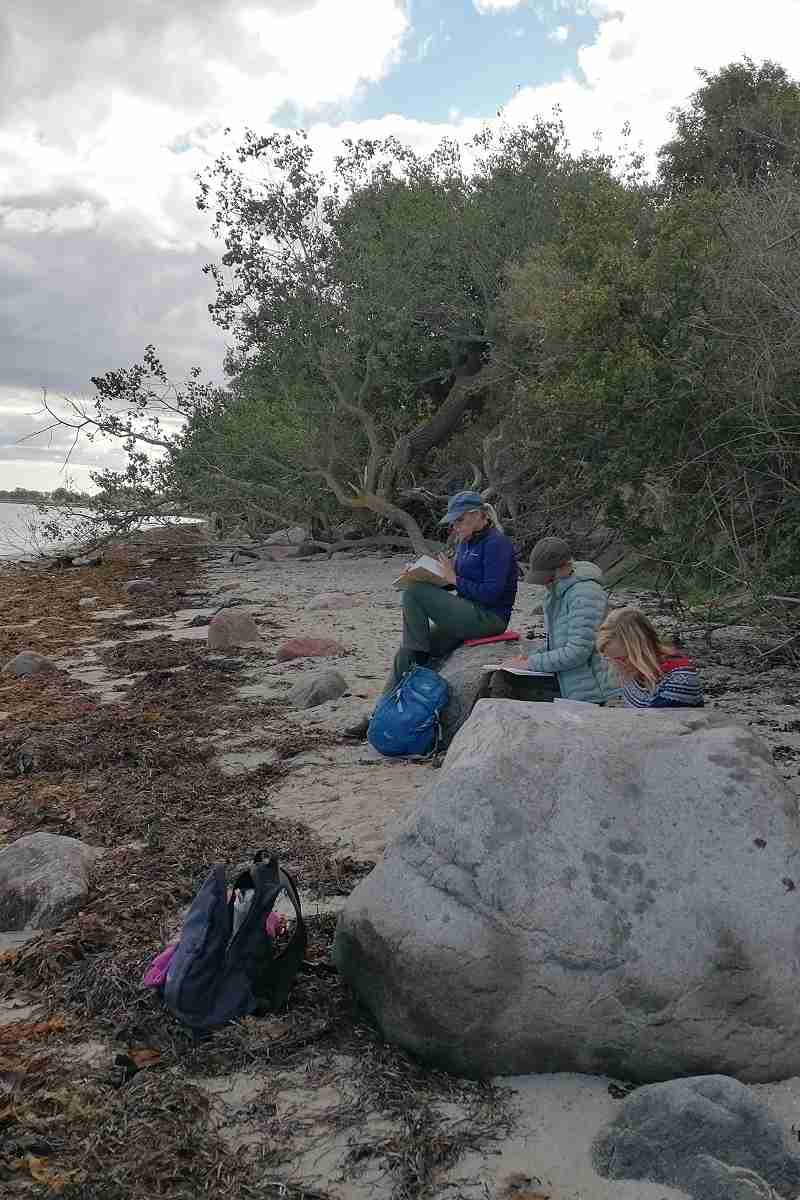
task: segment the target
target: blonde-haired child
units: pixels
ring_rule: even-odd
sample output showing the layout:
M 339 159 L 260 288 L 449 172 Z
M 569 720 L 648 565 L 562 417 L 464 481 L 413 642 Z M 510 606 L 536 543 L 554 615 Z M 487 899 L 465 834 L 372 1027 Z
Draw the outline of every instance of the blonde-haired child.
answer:
M 656 629 L 641 611 L 628 607 L 611 611 L 598 629 L 596 643 L 598 651 L 611 662 L 624 683 L 622 694 L 626 706 L 638 708 L 665 708 L 700 707 L 704 705 L 702 686 L 693 663 L 672 644 L 663 640 Z

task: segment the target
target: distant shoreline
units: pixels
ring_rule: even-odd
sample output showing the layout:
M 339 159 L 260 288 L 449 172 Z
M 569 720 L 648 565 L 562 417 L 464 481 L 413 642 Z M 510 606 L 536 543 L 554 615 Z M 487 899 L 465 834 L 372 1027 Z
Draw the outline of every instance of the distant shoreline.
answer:
M 22 499 L 0 498 L 0 504 L 6 504 L 19 506 L 38 507 L 43 504 L 48 507 L 57 508 L 62 508 L 66 506 L 57 502 L 53 502 L 27 499 Z

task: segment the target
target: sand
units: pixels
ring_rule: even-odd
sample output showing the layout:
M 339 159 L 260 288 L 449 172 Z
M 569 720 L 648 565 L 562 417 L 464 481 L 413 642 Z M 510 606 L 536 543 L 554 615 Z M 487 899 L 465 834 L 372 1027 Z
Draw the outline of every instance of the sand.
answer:
M 196 586 L 211 598 L 155 624 L 174 637 L 205 638 L 205 629 L 188 629 L 186 621 L 234 596 L 245 602 L 265 637 L 263 656 L 247 661 L 236 705 L 280 697 L 299 679 L 334 665 L 349 682 L 345 696 L 305 712 L 287 711 L 285 721 L 337 732 L 370 710 L 383 686 L 400 630 L 399 594 L 391 585 L 405 560 L 401 555 L 212 565 Z M 592 1169 L 590 1153 L 593 1136 L 617 1113 L 621 1102 L 610 1095 L 606 1078 L 563 1074 L 517 1077 L 498 1081 L 510 1092 L 517 1115 L 514 1131 L 485 1152 L 468 1155 L 441 1176 L 435 1194 L 471 1199 L 528 1194 L 554 1200 L 664 1200 L 683 1194 L 660 1185 L 602 1180 Z M 383 761 L 363 742 L 306 751 L 284 765 L 290 769 L 269 796 L 272 814 L 304 821 L 343 855 L 374 861 L 431 780 L 432 764 Z M 348 1104 L 346 1063 L 312 1078 L 307 1072 L 285 1076 L 278 1106 L 286 1121 L 312 1116 L 313 1134 L 299 1124 L 293 1181 L 324 1188 L 331 1197 L 348 1200 L 391 1195 L 391 1181 L 379 1171 L 348 1179 L 343 1172 L 353 1135 L 325 1116 Z M 718 708 L 753 726 L 778 752 L 777 763 L 792 787 L 800 791 L 800 712 L 793 699 L 792 671 L 776 668 L 766 681 L 736 670 L 737 643 L 753 632 L 714 634 L 704 675 Z M 236 1147 L 256 1144 L 260 1136 L 241 1114 L 242 1103 L 265 1090 L 264 1076 L 243 1074 L 207 1082 L 220 1126 Z M 97 662 L 96 650 L 102 642 L 102 624 L 108 612 L 87 613 L 87 639 L 59 664 L 107 698 L 118 699 L 129 680 L 112 680 Z M 221 710 L 219 728 L 212 737 L 221 763 L 232 775 L 269 761 L 270 745 L 256 726 L 234 739 Z M 800 1079 L 751 1089 L 768 1105 L 795 1145 L 800 1124 Z M 277 662 L 273 655 L 282 640 L 301 635 L 336 638 L 347 652 L 335 659 Z M 511 625 L 523 632 L 541 630 L 542 589 L 522 584 Z M 309 600 L 323 592 L 345 592 L 353 606 L 339 609 L 309 609 Z M 378 1113 L 367 1122 L 371 1135 L 382 1128 Z M 616 602 L 644 599 L 619 593 Z M 113 619 L 125 619 L 125 609 L 116 608 Z M 465 1113 L 453 1112 L 453 1121 L 466 1119 Z M 342 899 L 332 897 L 333 910 Z

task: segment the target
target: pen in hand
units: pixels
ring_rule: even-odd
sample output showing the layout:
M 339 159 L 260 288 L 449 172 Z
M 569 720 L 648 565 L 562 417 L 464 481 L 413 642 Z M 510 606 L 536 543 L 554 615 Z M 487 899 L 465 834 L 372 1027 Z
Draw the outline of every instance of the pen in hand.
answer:
M 456 581 L 456 576 L 453 564 L 450 558 L 445 554 L 440 553 L 437 557 L 437 561 L 442 568 L 443 574 L 449 584 L 455 585 Z

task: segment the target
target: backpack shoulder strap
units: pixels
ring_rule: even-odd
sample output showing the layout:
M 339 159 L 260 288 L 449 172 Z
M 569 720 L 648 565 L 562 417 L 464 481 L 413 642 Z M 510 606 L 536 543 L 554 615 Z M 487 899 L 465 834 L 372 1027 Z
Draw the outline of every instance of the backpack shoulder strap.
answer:
M 307 945 L 307 930 L 303 919 L 300 899 L 294 880 L 278 863 L 277 858 L 273 857 L 266 862 L 255 862 L 251 872 L 256 891 L 254 903 L 259 905 L 265 915 L 271 911 L 281 891 L 285 891 L 295 910 L 296 918 L 295 927 L 287 944 L 281 951 L 272 955 L 269 965 L 260 975 L 256 985 L 259 1006 L 278 1009 L 286 1003 L 291 984 L 303 961 Z

